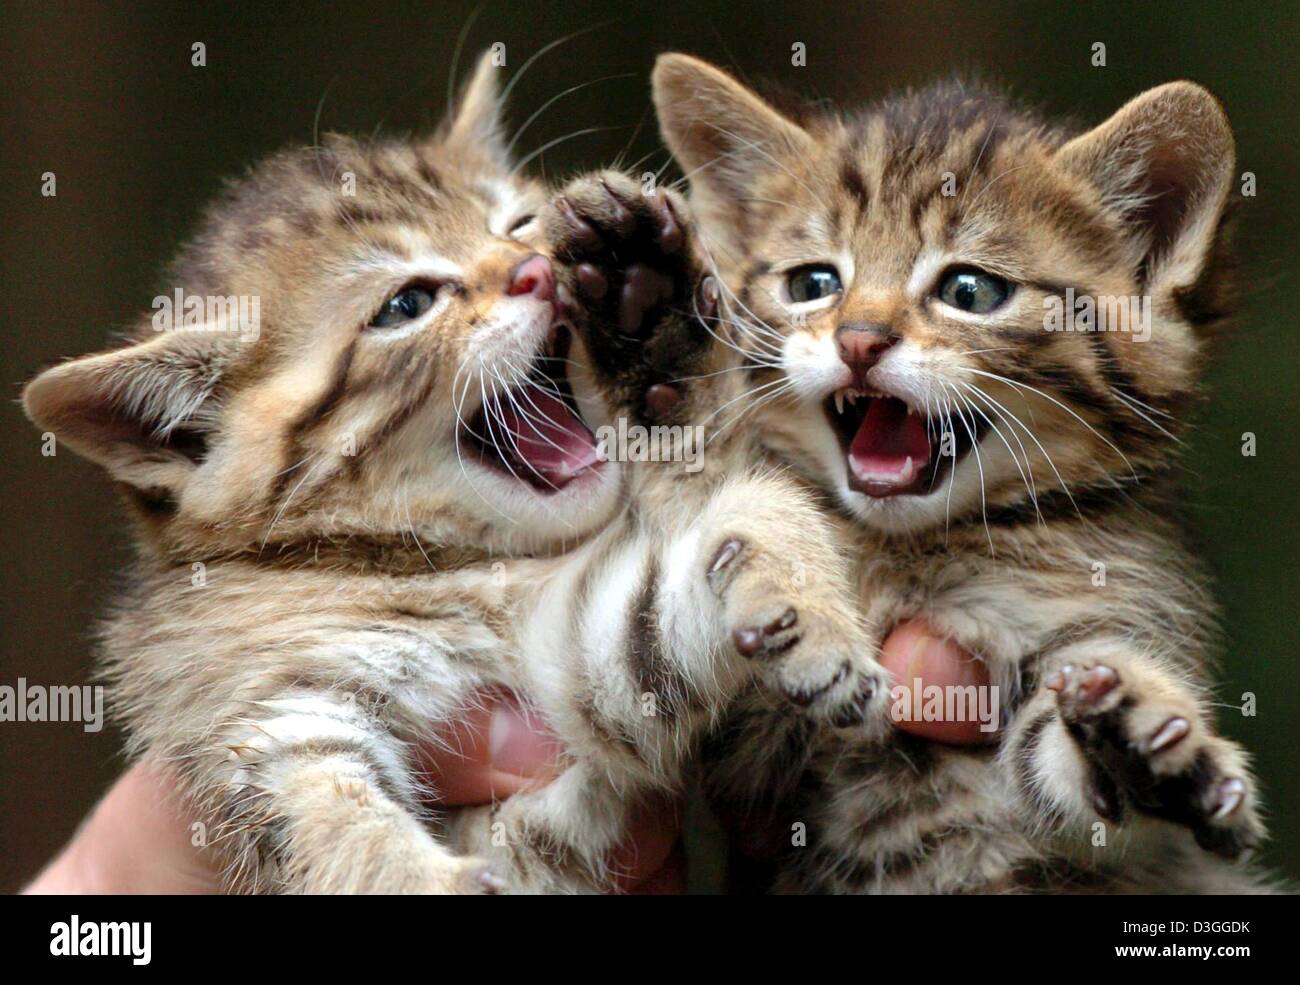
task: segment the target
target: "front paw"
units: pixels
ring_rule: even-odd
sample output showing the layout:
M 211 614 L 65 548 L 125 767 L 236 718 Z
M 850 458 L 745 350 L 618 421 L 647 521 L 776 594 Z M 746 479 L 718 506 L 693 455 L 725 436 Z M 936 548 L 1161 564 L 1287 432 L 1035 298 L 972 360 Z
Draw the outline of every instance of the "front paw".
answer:
M 506 893 L 508 886 L 506 881 L 486 860 L 476 857 L 434 860 L 421 874 L 414 888 L 414 892 L 431 895 L 496 895 Z
M 1126 806 L 1189 828 L 1202 848 L 1232 858 L 1241 856 L 1261 842 L 1264 830 L 1257 814 L 1255 794 L 1243 753 L 1235 744 L 1210 732 L 1193 700 L 1165 682 L 1141 680 L 1140 673 L 1126 668 L 1124 677 L 1108 664 L 1096 662 L 1078 665 L 1068 664 L 1047 679 L 1046 686 L 1055 692 L 1062 720 L 1089 763 L 1093 786 L 1092 800 L 1100 816 L 1119 822 Z
M 331 859 L 328 864 L 292 864 L 287 867 L 283 892 L 313 895 L 495 895 L 507 892 L 508 884 L 496 867 L 481 857 L 454 855 L 439 846 L 402 844 L 400 840 L 382 857 L 351 857 Z
M 575 179 L 556 197 L 543 215 L 543 227 L 560 266 L 561 280 L 574 303 L 577 324 L 593 360 L 607 380 L 624 388 L 623 400 L 651 420 L 665 420 L 681 401 L 680 384 L 696 370 L 712 336 L 704 322 L 716 316 L 717 294 L 697 258 L 686 205 L 675 193 L 662 189 L 646 192 L 631 177 L 607 170 Z
M 888 682 L 885 670 L 874 660 L 874 644 L 861 627 L 852 609 L 761 577 L 746 577 L 748 547 L 740 538 L 728 538 L 720 547 L 709 570 L 709 584 L 726 601 L 731 641 L 740 656 L 755 663 L 759 677 L 767 687 L 814 718 L 838 728 L 882 724 L 886 721 Z M 759 559 L 754 566 L 760 568 L 767 559 Z

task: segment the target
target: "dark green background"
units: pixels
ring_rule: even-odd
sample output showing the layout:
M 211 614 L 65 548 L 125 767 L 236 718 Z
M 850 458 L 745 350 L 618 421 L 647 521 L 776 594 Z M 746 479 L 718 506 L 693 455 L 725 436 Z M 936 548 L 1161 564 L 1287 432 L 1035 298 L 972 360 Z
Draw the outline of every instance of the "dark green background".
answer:
M 1205 554 L 1219 578 L 1230 642 L 1218 697 L 1228 707 L 1246 690 L 1258 695 L 1258 716 L 1249 720 L 1224 707 L 1222 726 L 1255 751 L 1273 820 L 1269 860 L 1291 877 L 1300 876 L 1300 837 L 1295 636 L 1296 335 L 1293 245 L 1297 239 L 1297 3 L 813 3 L 575 4 L 499 2 L 487 4 L 469 36 L 467 55 L 502 40 L 513 68 L 550 41 L 601 24 L 541 57 L 520 85 L 510 113 L 517 123 L 561 88 L 624 72 L 633 78 L 602 82 L 560 100 L 520 141 L 525 150 L 582 127 L 616 128 L 562 143 L 539 159 L 550 175 L 605 162 L 627 147 L 633 159 L 657 146 L 645 82 L 655 52 L 675 48 L 696 52 L 742 72 L 847 103 L 960 69 L 998 79 L 1047 109 L 1098 121 L 1145 87 L 1182 76 L 1202 81 L 1224 100 L 1238 136 L 1240 168 L 1257 174 L 1258 195 L 1246 204 L 1242 242 L 1249 281 L 1241 321 L 1212 368 L 1213 396 L 1194 435 L 1186 487 Z M 3 261 L 3 378 L 11 398 L 34 371 L 61 356 L 89 351 L 149 306 L 160 269 L 222 178 L 288 142 L 309 142 L 318 110 L 322 129 L 403 131 L 433 123 L 445 105 L 450 55 L 470 5 L 390 2 L 317 6 L 43 3 L 6 1 L 0 9 L 0 239 Z M 79 684 L 91 673 L 90 628 L 125 557 L 125 540 L 105 485 L 90 467 L 68 456 L 41 458 L 38 436 L 9 399 L 4 404 L 0 683 Z M 117 733 L 84 734 L 76 724 L 0 724 L 0 889 L 17 887 L 59 846 L 120 767 Z M 58 198 L 40 197 L 40 175 L 57 172 Z M 207 45 L 207 67 L 190 67 L 190 45 Z M 790 66 L 795 41 L 807 44 L 807 68 Z M 1107 67 L 1090 66 L 1091 44 L 1107 46 Z M 1257 457 L 1239 453 L 1245 431 L 1257 434 Z

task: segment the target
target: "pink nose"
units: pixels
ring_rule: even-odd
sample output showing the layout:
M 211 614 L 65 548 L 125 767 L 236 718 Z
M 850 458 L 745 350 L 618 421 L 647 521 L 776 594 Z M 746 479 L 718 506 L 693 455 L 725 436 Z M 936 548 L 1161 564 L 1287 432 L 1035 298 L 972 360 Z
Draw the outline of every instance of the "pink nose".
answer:
M 855 324 L 840 326 L 835 333 L 840 355 L 844 363 L 857 373 L 864 373 L 877 363 L 883 354 L 899 340 L 886 333 Z
M 553 300 L 555 293 L 555 282 L 551 264 L 549 259 L 539 254 L 534 254 L 521 262 L 510 272 L 507 292 L 509 296 L 532 295 L 543 301 Z

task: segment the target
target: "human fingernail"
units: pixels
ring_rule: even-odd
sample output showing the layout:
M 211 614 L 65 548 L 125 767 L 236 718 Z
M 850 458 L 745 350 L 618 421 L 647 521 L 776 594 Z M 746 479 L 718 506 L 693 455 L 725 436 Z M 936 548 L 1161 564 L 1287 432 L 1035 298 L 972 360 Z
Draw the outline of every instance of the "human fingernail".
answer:
M 489 735 L 489 755 L 492 766 L 497 770 L 525 777 L 530 777 L 553 772 L 553 764 L 559 757 L 561 750 L 558 743 L 537 716 L 512 702 L 506 701 L 497 705 L 493 712 Z

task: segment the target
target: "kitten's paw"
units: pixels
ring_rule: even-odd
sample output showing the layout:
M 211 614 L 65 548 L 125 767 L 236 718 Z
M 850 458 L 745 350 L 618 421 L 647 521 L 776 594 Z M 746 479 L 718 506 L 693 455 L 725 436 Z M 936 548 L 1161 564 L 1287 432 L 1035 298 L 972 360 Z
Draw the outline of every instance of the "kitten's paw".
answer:
M 718 294 L 711 278 L 704 277 L 696 256 L 686 204 L 678 195 L 663 188 L 647 192 L 634 179 L 615 171 L 604 171 L 576 178 L 554 199 L 543 215 L 543 229 L 557 259 L 566 293 L 574 297 L 575 317 L 596 361 L 608 375 L 629 384 L 650 419 L 664 419 L 681 400 L 675 384 L 689 374 L 711 336 L 701 321 L 716 317 Z
M 648 316 L 669 305 L 685 306 L 693 283 L 687 232 L 680 217 L 686 207 L 665 189 L 646 194 L 632 178 L 611 170 L 582 177 L 569 184 L 553 203 L 544 220 L 557 257 L 573 265 L 574 285 L 584 301 L 599 307 L 609 323 L 628 336 L 640 336 L 653 329 L 656 321 Z
M 487 861 L 476 857 L 463 857 L 451 858 L 441 857 L 428 862 L 415 877 L 410 887 L 405 892 L 429 895 L 497 895 L 507 892 L 507 882 Z
M 1128 804 L 1143 812 L 1190 828 L 1202 848 L 1234 859 L 1254 848 L 1263 837 L 1253 786 L 1243 753 L 1235 744 L 1210 732 L 1192 698 L 1163 681 L 1143 681 L 1135 670 L 1126 668 L 1124 677 L 1112 666 L 1096 662 L 1079 665 L 1067 664 L 1046 680 L 1045 685 L 1056 694 L 1061 718 L 1091 766 L 1093 803 L 1099 815 L 1118 822 Z
M 291 867 L 285 886 L 285 892 L 312 895 L 494 895 L 506 892 L 508 884 L 495 867 L 480 857 L 454 855 L 439 846 L 403 845 L 399 843 L 391 849 L 391 855 L 379 859 L 358 857 L 334 860 L 329 865 L 313 866 L 304 871 Z
M 780 583 L 778 578 L 764 578 L 762 568 L 773 558 L 754 558 L 743 540 L 730 536 L 718 548 L 708 570 L 709 586 L 725 601 L 733 646 L 742 657 L 754 661 L 767 686 L 814 717 L 840 728 L 884 721 L 888 683 L 884 669 L 872 658 L 874 648 L 849 607 L 841 607 Z

